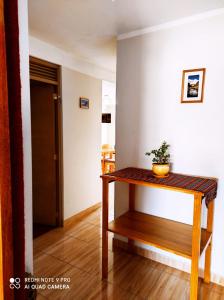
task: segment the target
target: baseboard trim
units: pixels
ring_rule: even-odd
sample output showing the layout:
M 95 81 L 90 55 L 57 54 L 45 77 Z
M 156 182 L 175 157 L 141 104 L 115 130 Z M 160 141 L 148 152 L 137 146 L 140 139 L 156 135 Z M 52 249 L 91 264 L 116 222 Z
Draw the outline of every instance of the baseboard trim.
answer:
M 174 259 L 166 256 L 160 253 L 155 252 L 151 250 L 143 248 L 137 245 L 131 245 L 131 248 L 128 242 L 127 242 L 114 237 L 113 239 L 112 246 L 113 250 L 117 249 L 121 249 L 130 253 L 138 255 L 152 260 L 158 262 L 185 272 L 190 273 L 190 263 L 181 262 Z M 224 286 L 224 277 L 221 276 L 213 273 L 211 275 L 211 282 L 212 282 L 218 285 Z M 199 275 L 202 279 L 204 274 L 204 269 L 200 269 L 199 271 Z
M 75 222 L 79 221 L 93 212 L 101 207 L 101 202 L 100 202 L 96 204 L 76 214 L 68 218 L 64 221 L 64 226 L 68 226 L 74 223 Z

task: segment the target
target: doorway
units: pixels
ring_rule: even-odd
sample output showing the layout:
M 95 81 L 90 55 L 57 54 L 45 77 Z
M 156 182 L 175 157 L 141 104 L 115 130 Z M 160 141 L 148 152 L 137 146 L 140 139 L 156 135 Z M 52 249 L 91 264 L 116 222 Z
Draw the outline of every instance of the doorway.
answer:
M 116 131 L 115 133 L 116 110 L 116 83 L 103 80 L 102 83 L 102 113 L 101 136 L 101 151 L 106 148 L 105 152 L 107 153 L 107 147 L 108 149 L 108 157 L 105 159 L 104 168 L 102 168 L 102 173 L 113 172 L 116 168 L 116 147 L 115 143 L 116 139 L 115 137 Z M 109 219 L 112 220 L 114 219 L 114 194 L 115 188 L 114 183 L 111 183 L 109 191 Z
M 34 238 L 39 236 L 56 227 L 63 226 L 63 212 L 62 189 L 62 136 L 61 138 L 62 131 L 60 87 L 60 66 L 38 59 L 30 57 L 30 82 L 31 104 L 31 124 L 32 146 L 32 160 L 33 204 L 33 234 Z

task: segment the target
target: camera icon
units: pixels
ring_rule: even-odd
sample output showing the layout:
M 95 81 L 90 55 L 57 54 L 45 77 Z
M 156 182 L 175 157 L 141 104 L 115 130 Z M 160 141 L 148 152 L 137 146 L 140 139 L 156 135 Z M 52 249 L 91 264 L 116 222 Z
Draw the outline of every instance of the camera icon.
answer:
M 10 281 L 9 287 L 12 289 L 17 288 L 15 289 L 19 289 L 21 285 L 20 284 L 20 278 L 10 278 L 9 283 Z

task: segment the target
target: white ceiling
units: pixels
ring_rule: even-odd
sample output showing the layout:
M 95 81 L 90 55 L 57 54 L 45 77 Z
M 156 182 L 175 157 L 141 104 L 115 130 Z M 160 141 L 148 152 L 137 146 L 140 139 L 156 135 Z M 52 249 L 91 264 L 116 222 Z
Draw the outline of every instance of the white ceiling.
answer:
M 224 0 L 113 0 L 29 0 L 29 27 L 31 35 L 50 43 L 71 53 L 76 57 L 90 62 L 109 70 L 114 71 L 116 66 L 116 36 L 120 34 L 140 29 L 157 25 L 182 18 L 224 7 Z

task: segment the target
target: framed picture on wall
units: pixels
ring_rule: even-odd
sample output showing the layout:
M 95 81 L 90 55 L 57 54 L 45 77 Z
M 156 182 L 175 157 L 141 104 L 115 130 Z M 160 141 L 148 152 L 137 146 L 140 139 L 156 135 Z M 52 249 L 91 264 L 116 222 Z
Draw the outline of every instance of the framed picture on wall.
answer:
M 200 69 L 183 70 L 182 81 L 181 99 L 181 103 L 202 103 L 203 101 L 204 93 L 204 89 L 205 75 L 206 69 L 202 68 Z
M 89 99 L 88 98 L 80 97 L 79 102 L 80 108 L 83 109 L 89 109 Z
M 111 113 L 102 113 L 102 123 L 111 123 Z

